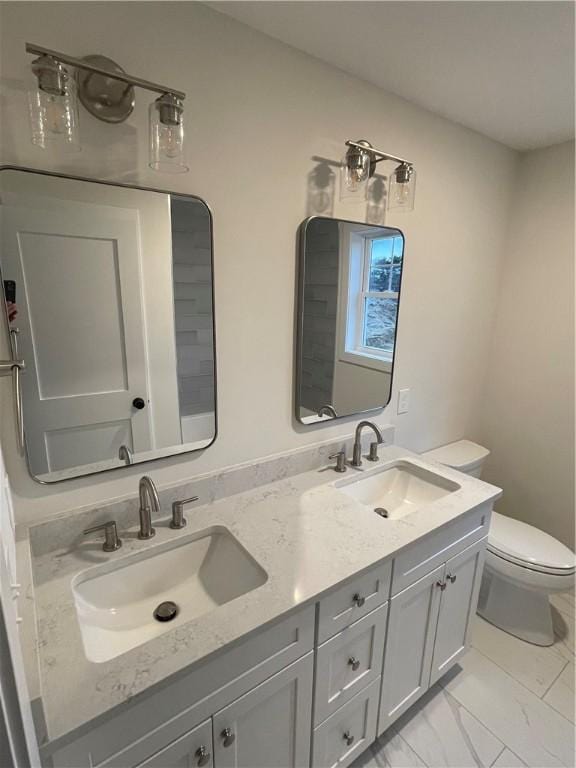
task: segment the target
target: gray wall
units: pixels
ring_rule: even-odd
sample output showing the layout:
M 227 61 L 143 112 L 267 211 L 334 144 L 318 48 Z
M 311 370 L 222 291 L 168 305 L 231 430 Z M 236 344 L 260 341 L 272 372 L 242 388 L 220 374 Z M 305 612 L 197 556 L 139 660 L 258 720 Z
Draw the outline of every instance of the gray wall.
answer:
M 495 320 L 491 351 L 487 363 L 487 378 L 477 425 L 469 435 L 491 450 L 484 478 L 505 490 L 496 506 L 498 511 L 542 529 L 573 549 L 575 544 L 574 515 L 574 468 L 575 464 L 574 399 L 574 141 L 544 149 L 523 153 L 511 215 L 501 281 L 500 301 Z
M 173 261 L 176 341 L 179 399 L 181 417 L 214 410 L 212 287 L 209 213 L 203 204 L 172 198 L 171 212 L 172 218 Z
M 296 230 L 306 215 L 307 176 L 317 155 L 339 161 L 347 138 L 361 135 L 414 161 L 419 173 L 414 213 L 389 212 L 386 223 L 403 229 L 407 241 L 393 397 L 400 388 L 411 387 L 410 412 L 399 416 L 389 406 L 381 420 L 396 424 L 396 442 L 419 452 L 464 436 L 480 404 L 483 381 L 491 372 L 486 361 L 496 302 L 516 154 L 504 146 L 387 93 L 239 23 L 199 2 L 139 2 L 138 27 L 148 35 L 134 35 L 134 2 L 97 3 L 5 2 L 0 4 L 0 62 L 2 93 L 0 152 L 2 162 L 136 184 L 203 196 L 214 210 L 220 419 L 218 439 L 209 449 L 153 464 L 154 479 L 161 488 L 224 467 L 348 435 L 350 422 L 328 422 L 320 428 L 294 429 L 293 416 L 294 243 Z M 30 57 L 24 55 L 25 40 L 40 40 L 54 48 L 82 53 L 97 49 L 118 60 L 127 71 L 171 83 L 187 92 L 186 119 L 190 172 L 161 177 L 147 166 L 149 99 L 142 93 L 128 122 L 109 126 L 82 113 L 82 152 L 61 159 L 32 145 L 29 137 L 25 83 L 30 75 Z M 0 426 L 20 524 L 133 493 L 138 467 L 46 487 L 33 482 L 14 446 L 10 382 L 5 379 L 0 389 L 3 409 Z M 335 198 L 334 217 L 359 221 L 359 204 Z M 254 152 L 254 136 L 264 141 Z

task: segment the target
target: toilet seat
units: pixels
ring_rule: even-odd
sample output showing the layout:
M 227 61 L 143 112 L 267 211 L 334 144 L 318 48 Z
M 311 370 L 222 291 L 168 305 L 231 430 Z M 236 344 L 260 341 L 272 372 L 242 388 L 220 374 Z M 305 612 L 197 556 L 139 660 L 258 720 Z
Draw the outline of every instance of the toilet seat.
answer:
M 544 574 L 563 576 L 573 576 L 576 571 L 576 562 L 575 557 L 571 550 L 553 537 L 529 524 L 493 512 L 488 541 L 488 550 L 494 555 L 518 567 Z
M 493 574 L 506 581 L 526 590 L 536 590 L 546 595 L 571 589 L 574 584 L 574 575 L 560 575 L 536 571 L 511 562 L 500 557 L 488 550 L 485 559 L 485 572 Z

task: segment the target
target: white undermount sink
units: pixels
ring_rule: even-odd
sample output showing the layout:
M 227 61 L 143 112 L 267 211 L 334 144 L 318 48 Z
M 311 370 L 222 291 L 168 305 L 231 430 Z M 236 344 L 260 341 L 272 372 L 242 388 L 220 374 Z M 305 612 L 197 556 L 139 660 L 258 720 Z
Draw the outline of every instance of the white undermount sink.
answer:
M 173 542 L 138 553 L 130 557 L 85 571 L 74 578 L 72 587 L 86 655 L 93 662 L 107 661 L 195 618 L 213 611 L 226 603 L 263 585 L 268 575 L 225 527 L 215 526 L 197 533 L 179 542 Z M 161 622 L 154 617 L 154 610 L 167 601 L 177 605 L 177 613 L 173 619 Z
M 373 509 L 385 519 L 399 519 L 427 504 L 443 497 L 460 489 L 460 485 L 432 471 L 405 460 L 401 460 L 384 466 L 368 475 L 359 474 L 355 477 L 336 482 L 336 487 L 342 492 Z

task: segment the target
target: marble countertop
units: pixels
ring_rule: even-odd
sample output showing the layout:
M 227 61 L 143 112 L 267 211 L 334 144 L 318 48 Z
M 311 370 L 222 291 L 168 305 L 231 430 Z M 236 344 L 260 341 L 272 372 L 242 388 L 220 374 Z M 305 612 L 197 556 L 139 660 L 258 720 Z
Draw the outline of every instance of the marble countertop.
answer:
M 120 532 L 125 545 L 117 553 L 103 553 L 100 541 L 87 541 L 72 549 L 52 551 L 32 558 L 41 698 L 49 742 L 62 737 L 163 680 L 288 613 L 318 599 L 323 593 L 402 549 L 441 526 L 484 503 L 496 500 L 502 492 L 497 488 L 433 462 L 425 462 L 407 450 L 392 446 L 380 450 L 381 461 L 376 465 L 363 464 L 364 476 L 381 470 L 384 464 L 404 458 L 457 482 L 461 488 L 397 520 L 385 520 L 333 486 L 359 470 L 350 469 L 344 477 L 327 468 L 307 472 L 195 508 L 188 513 L 188 527 L 179 531 L 168 528 L 168 519 L 155 523 L 157 535 L 147 542 L 136 539 L 136 529 Z M 218 525 L 226 527 L 265 570 L 269 577 L 264 585 L 111 660 L 97 664 L 86 659 L 71 588 L 72 578 L 88 568 L 113 561 L 120 565 L 128 556 L 148 548 L 153 555 L 155 548 L 170 541 L 183 542 L 201 530 Z

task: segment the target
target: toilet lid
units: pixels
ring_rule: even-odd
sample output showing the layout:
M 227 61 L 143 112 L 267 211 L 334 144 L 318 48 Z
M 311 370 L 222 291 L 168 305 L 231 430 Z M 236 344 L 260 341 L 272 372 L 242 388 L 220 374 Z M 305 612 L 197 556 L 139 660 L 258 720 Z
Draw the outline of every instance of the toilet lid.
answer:
M 529 524 L 516 520 L 493 511 L 488 540 L 488 547 L 494 554 L 524 567 L 543 572 L 564 575 L 574 574 L 576 565 L 576 559 L 574 553 L 567 547 L 553 537 Z
M 461 440 L 433 449 L 422 454 L 425 457 L 461 471 L 472 469 L 479 465 L 486 459 L 490 452 L 489 450 L 473 442 L 466 440 Z

